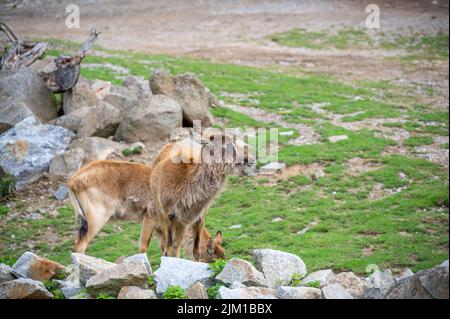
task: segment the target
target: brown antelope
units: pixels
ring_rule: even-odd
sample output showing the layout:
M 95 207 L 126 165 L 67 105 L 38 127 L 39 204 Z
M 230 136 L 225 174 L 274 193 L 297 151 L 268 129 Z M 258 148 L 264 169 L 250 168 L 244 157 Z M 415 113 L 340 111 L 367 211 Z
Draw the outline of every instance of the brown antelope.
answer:
M 204 225 L 204 217 L 210 205 L 219 193 L 225 181 L 225 177 L 237 168 L 242 168 L 247 165 L 253 165 L 253 161 L 249 156 L 247 147 L 233 142 L 233 139 L 223 133 L 213 133 L 201 144 L 191 140 L 185 146 L 182 142 L 170 143 L 164 147 L 153 164 L 153 169 L 150 179 L 150 186 L 158 213 L 161 230 L 161 242 L 164 255 L 175 256 L 179 257 L 181 245 L 186 231 L 190 226 L 193 238 L 193 255 L 196 260 L 200 260 L 200 251 L 201 231 Z M 242 158 L 236 158 L 239 153 Z
M 75 246 L 75 251 L 84 253 L 89 243 L 100 230 L 109 220 L 114 219 L 142 221 L 139 250 L 141 252 L 146 252 L 154 229 L 158 230 L 159 224 L 158 216 L 155 212 L 154 202 L 151 195 L 149 183 L 152 170 L 151 166 L 142 164 L 119 161 L 104 160 L 93 162 L 83 167 L 70 178 L 68 182 L 70 197 L 74 208 L 81 222 Z M 202 229 L 202 238 L 202 261 L 206 261 L 225 257 L 224 252 L 221 246 L 222 236 L 219 231 L 213 240 L 206 229 Z M 191 250 L 190 239 L 187 235 L 185 247 Z

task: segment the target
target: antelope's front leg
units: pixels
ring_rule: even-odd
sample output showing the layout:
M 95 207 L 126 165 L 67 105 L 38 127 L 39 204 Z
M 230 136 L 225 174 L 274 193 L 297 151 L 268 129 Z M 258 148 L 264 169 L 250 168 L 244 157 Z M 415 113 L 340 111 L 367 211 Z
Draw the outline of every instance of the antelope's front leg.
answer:
M 195 222 L 192 226 L 193 237 L 194 241 L 193 250 L 193 255 L 195 260 L 198 261 L 200 260 L 200 246 L 201 232 L 203 228 L 204 224 L 204 220 L 205 219 L 201 218 L 199 220 Z

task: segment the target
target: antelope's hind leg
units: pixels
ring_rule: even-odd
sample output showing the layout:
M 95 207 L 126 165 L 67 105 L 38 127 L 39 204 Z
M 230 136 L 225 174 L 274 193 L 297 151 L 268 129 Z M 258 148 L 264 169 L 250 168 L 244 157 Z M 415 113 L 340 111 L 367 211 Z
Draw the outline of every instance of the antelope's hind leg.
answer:
M 147 252 L 151 238 L 156 226 L 156 224 L 154 220 L 146 214 L 144 214 L 142 224 L 140 238 L 140 242 L 139 253 L 143 253 Z

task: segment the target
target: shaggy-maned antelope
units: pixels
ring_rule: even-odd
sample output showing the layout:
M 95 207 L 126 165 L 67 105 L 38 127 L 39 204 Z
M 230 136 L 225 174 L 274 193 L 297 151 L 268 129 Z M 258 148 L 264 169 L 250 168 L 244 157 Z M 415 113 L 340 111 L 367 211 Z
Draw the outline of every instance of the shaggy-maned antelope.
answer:
M 75 251 L 84 253 L 89 243 L 105 224 L 111 219 L 116 219 L 142 221 L 139 250 L 141 252 L 146 252 L 153 232 L 159 228 L 159 219 L 156 213 L 149 183 L 152 170 L 151 166 L 142 164 L 119 161 L 104 160 L 93 162 L 83 167 L 69 179 L 70 197 L 74 208 L 81 222 L 75 246 Z M 225 254 L 221 246 L 222 236 L 220 232 L 212 239 L 207 230 L 202 228 L 202 261 L 208 262 L 218 258 L 224 258 Z M 192 237 L 186 236 L 185 243 L 187 256 L 192 256 Z
M 235 143 L 231 137 L 223 133 L 216 132 L 208 137 L 202 136 L 202 143 L 198 143 L 192 140 L 188 143 L 178 142 L 168 144 L 162 150 L 153 164 L 153 169 L 150 179 L 150 186 L 158 213 L 161 230 L 161 237 L 162 249 L 166 255 L 179 257 L 181 245 L 186 231 L 190 226 L 193 238 L 193 255 L 196 260 L 200 260 L 200 251 L 201 231 L 204 225 L 204 217 L 210 205 L 219 193 L 224 183 L 226 175 L 230 174 L 237 168 L 241 168 L 241 174 L 244 167 L 253 165 L 253 160 L 249 155 L 247 147 L 242 143 Z

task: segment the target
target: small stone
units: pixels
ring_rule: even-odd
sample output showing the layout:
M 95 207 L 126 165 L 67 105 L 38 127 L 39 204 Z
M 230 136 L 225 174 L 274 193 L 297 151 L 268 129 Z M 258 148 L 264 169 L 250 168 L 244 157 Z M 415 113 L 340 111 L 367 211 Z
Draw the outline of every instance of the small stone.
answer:
M 117 297 L 117 299 L 156 299 L 156 295 L 153 290 L 148 289 L 144 289 L 134 286 L 124 286 L 126 287 L 122 287 Z
M 0 299 L 52 299 L 53 295 L 47 290 L 42 282 L 26 278 L 20 278 L 14 280 L 5 282 L 0 285 Z
M 286 164 L 282 163 L 274 162 L 262 166 L 259 170 L 259 172 L 260 174 L 269 175 L 277 173 L 285 169 L 286 168 Z
M 307 272 L 306 266 L 305 265 L 301 258 L 293 254 L 275 250 L 267 249 L 258 249 L 253 251 L 253 257 L 256 263 L 256 268 L 263 273 L 266 278 L 268 286 L 274 288 L 280 286 L 289 284 L 294 274 L 305 276 Z
M 69 192 L 69 191 L 68 187 L 64 186 L 60 186 L 57 191 L 53 194 L 56 199 L 58 200 L 62 200 L 66 198 Z
M 308 275 L 302 280 L 302 284 L 305 285 L 310 284 L 308 283 L 319 281 L 320 283 L 320 287 L 326 286 L 335 275 L 333 271 L 330 269 L 325 269 L 327 270 L 322 270 L 314 272 Z
M 284 219 L 280 217 L 277 217 L 273 219 L 272 218 L 271 222 L 275 222 L 273 223 L 284 221 Z
M 322 298 L 325 299 L 354 299 L 352 295 L 343 287 L 339 284 L 338 283 L 334 283 L 326 286 L 322 289 Z
M 25 252 L 16 262 L 12 268 L 13 268 L 14 273 L 21 277 L 30 278 L 30 279 L 42 281 L 51 279 L 58 271 L 64 268 L 64 266 L 58 263 L 43 257 L 38 256 L 33 253 L 29 252 Z
M 247 286 L 267 286 L 266 280 L 263 274 L 253 267 L 253 265 L 248 261 L 236 258 L 233 258 L 226 264 L 221 273 L 216 276 L 216 280 L 218 280 L 226 284 L 231 284 L 236 281 L 241 282 Z
M 240 224 L 236 224 L 231 226 L 230 225 L 229 229 L 237 229 L 242 228 L 242 225 Z
M 218 299 L 277 299 L 276 294 L 276 290 L 274 289 L 262 287 L 248 287 L 244 288 L 230 289 L 224 286 L 219 288 L 218 295 Z
M 316 288 L 308 287 L 296 287 L 282 286 L 277 289 L 277 298 L 282 299 L 320 299 L 321 297 L 321 290 Z
M 187 299 L 209 299 L 206 286 L 202 283 L 200 282 L 198 282 L 193 285 L 186 291 L 186 295 Z
M 348 136 L 346 135 L 338 135 L 336 136 L 332 136 L 328 138 L 329 142 L 334 143 L 345 140 L 348 140 Z

